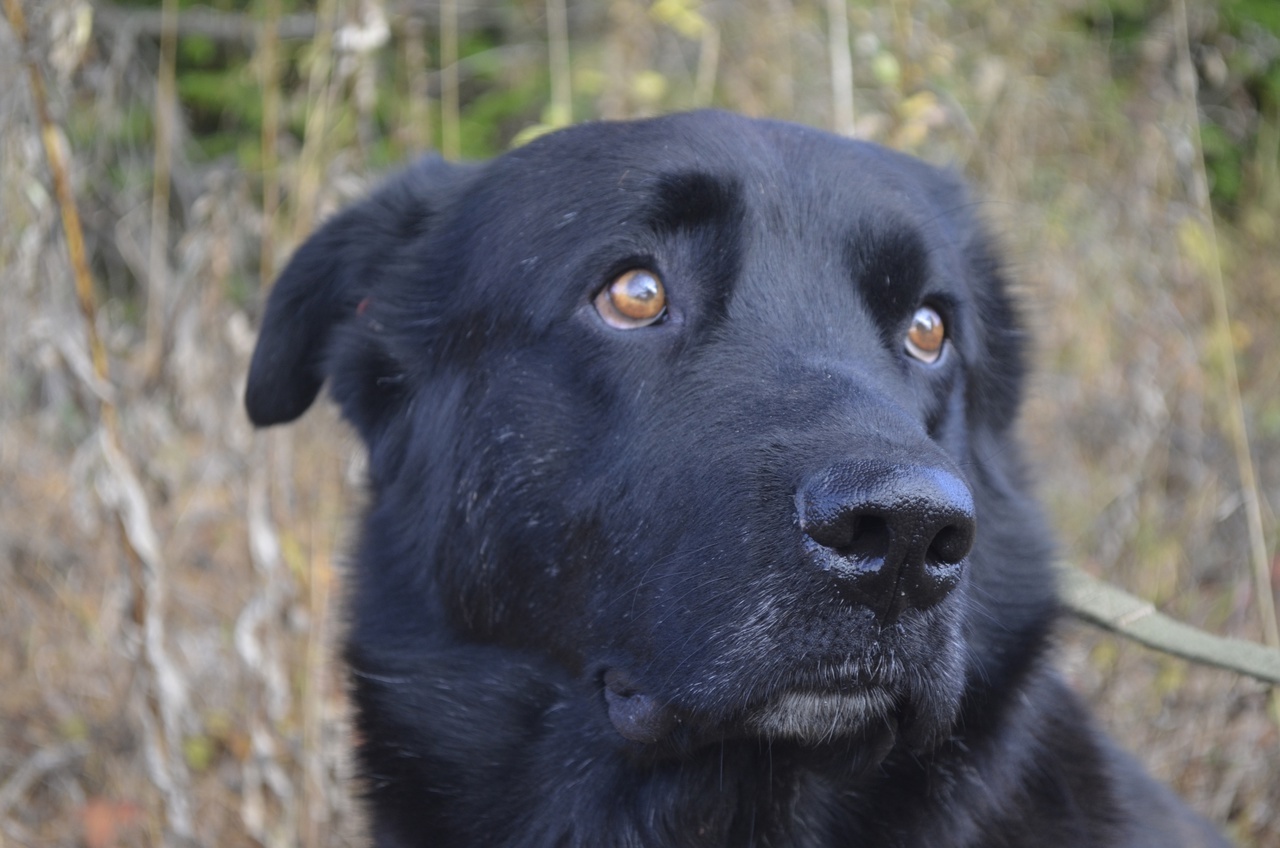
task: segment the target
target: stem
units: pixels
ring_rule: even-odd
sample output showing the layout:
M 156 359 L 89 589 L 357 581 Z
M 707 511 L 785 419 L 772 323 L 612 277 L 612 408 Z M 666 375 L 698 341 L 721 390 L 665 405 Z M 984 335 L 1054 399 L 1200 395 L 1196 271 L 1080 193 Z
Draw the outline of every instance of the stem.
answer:
M 172 159 L 174 132 L 176 54 L 178 7 L 177 0 L 163 0 L 161 11 L 161 35 L 154 108 L 155 147 L 153 162 L 153 183 L 148 271 L 144 373 L 149 382 L 157 379 L 162 368 L 167 334 L 167 296 L 169 285 L 168 233 Z
M 458 70 L 458 11 L 457 0 L 442 0 L 440 7 L 440 59 L 442 78 L 441 107 L 442 136 L 441 151 L 445 158 L 453 160 L 460 157 L 460 116 Z

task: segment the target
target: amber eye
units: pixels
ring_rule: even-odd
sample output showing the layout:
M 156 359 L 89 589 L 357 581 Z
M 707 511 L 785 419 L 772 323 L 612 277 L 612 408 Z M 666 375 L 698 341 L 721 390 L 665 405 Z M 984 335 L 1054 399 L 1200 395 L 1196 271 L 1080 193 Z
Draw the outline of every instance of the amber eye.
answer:
M 946 335 L 945 329 L 941 316 L 932 308 L 925 306 L 917 309 L 913 316 L 905 341 L 905 348 L 910 355 L 924 363 L 931 364 L 937 361 L 941 354 Z
M 653 324 L 664 315 L 666 307 L 665 291 L 660 279 L 651 271 L 636 269 L 625 272 L 600 291 L 594 300 L 595 309 L 607 323 L 619 329 L 633 329 Z

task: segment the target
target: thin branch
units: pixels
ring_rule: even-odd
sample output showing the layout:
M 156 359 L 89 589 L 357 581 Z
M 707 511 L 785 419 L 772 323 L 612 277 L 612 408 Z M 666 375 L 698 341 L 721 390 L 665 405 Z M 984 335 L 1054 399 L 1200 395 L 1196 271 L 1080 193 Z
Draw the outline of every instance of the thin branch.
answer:
M 261 22 L 251 15 L 217 11 L 209 8 L 194 7 L 182 10 L 177 26 L 177 34 L 182 37 L 199 36 L 217 41 L 251 43 L 257 39 Z M 108 29 L 150 38 L 160 38 L 166 27 L 163 10 L 123 7 L 104 2 L 95 2 L 94 6 L 95 22 Z M 284 16 L 280 19 L 278 37 L 283 40 L 309 40 L 317 33 L 317 15 L 301 13 Z
M 1159 651 L 1193 661 L 1236 672 L 1273 684 L 1280 684 L 1280 652 L 1256 643 L 1213 635 L 1162 614 L 1150 603 L 1089 575 L 1076 567 L 1063 565 L 1059 571 L 1059 589 L 1065 608 L 1077 617 Z
M 1230 314 L 1213 211 L 1209 198 L 1208 183 L 1198 117 L 1195 70 L 1191 58 L 1185 1 L 1179 0 L 1175 8 L 1179 58 L 1179 76 L 1191 108 L 1190 126 L 1197 154 L 1195 158 L 1196 201 L 1200 206 L 1209 239 L 1210 259 L 1208 265 L 1217 331 L 1222 353 L 1230 432 L 1244 503 L 1256 600 L 1267 645 L 1280 650 L 1280 633 L 1261 511 L 1261 497 L 1251 454 L 1232 336 Z M 1280 719 L 1280 703 L 1276 711 Z
M 11 810 L 22 798 L 33 784 L 43 780 L 47 775 L 58 770 L 83 757 L 90 751 L 86 742 L 72 742 L 58 747 L 38 749 L 0 785 L 0 820 L 5 819 Z
M 298 242 L 312 230 L 316 202 L 325 165 L 326 147 L 329 126 L 330 102 L 334 95 L 335 84 L 332 78 L 332 45 L 337 13 L 337 0 L 320 0 L 317 11 L 322 25 L 318 28 L 312 51 L 311 67 L 308 76 L 306 102 L 308 106 L 302 146 L 298 156 L 297 177 L 294 208 L 294 242 Z
M 142 710 L 146 754 L 153 780 L 163 795 L 166 824 L 175 836 L 186 840 L 193 837 L 188 775 L 182 758 L 180 724 L 186 701 L 185 683 L 168 656 L 164 633 L 164 583 L 166 571 L 145 492 L 121 445 L 113 390 L 99 394 L 99 444 L 106 469 L 100 495 L 115 515 L 130 568 L 134 600 L 133 617 L 141 635 L 141 660 L 147 674 L 146 709 Z M 36 62 L 20 0 L 3 0 L 5 14 L 23 53 L 34 106 L 62 220 L 77 296 L 96 383 L 111 387 L 109 364 L 106 349 L 97 331 L 97 306 L 94 285 L 84 248 L 83 232 L 70 178 L 70 164 L 64 135 L 50 115 L 41 69 Z
M 424 18 L 417 14 L 406 14 L 402 20 L 403 35 L 402 42 L 407 84 L 407 95 L 405 129 L 410 149 L 417 154 L 430 148 L 432 142 L 430 101 L 431 97 L 427 52 L 425 47 L 426 27 Z
M 571 68 L 570 62 L 568 24 L 565 0 L 546 0 L 549 64 L 551 87 L 551 107 L 547 122 L 552 126 L 566 126 L 572 122 Z
M 260 38 L 261 18 L 252 14 L 218 10 L 200 6 L 191 6 L 183 9 L 179 17 L 177 30 L 179 37 L 196 36 L 222 42 L 252 44 Z M 119 5 L 101 0 L 93 2 L 95 23 L 114 32 L 155 39 L 160 38 L 164 25 L 161 10 Z M 283 41 L 303 41 L 313 39 L 319 30 L 319 19 L 314 13 L 294 13 L 280 16 L 277 37 Z M 471 27 L 500 26 L 506 22 L 506 10 L 498 5 L 465 4 L 458 15 Z M 423 14 L 439 7 L 442 3 L 425 3 L 415 0 L 413 7 L 414 13 Z
M 457 159 L 460 155 L 460 118 L 458 64 L 458 0 L 444 0 L 440 7 L 440 62 L 442 74 L 441 111 L 441 127 L 442 131 L 441 152 L 446 159 Z
M 282 20 L 281 0 L 266 0 L 259 42 L 259 56 L 262 90 L 261 162 L 263 187 L 262 224 L 260 236 L 259 285 L 265 288 L 275 275 L 274 232 L 280 197 L 280 183 L 278 170 L 277 149 L 280 121 L 281 98 L 279 60 L 279 37 Z
M 827 0 L 828 34 L 832 88 L 833 122 L 835 131 L 842 135 L 853 136 L 855 127 L 853 76 L 853 68 L 848 21 L 848 10 L 845 0 Z
M 162 368 L 167 332 L 167 307 L 169 271 L 168 240 L 171 164 L 174 132 L 173 123 L 176 106 L 176 58 L 178 5 L 177 0 L 163 0 L 160 51 L 153 112 L 155 136 L 146 318 L 144 372 L 148 381 L 156 380 Z
M 710 107 L 714 96 L 719 65 L 720 49 L 720 28 L 708 17 L 701 33 L 698 64 L 695 79 L 693 103 L 697 108 Z
M 84 321 L 90 357 L 97 382 L 105 387 L 110 385 L 108 359 L 105 347 L 97 331 L 94 286 L 85 253 L 83 230 L 73 193 L 68 168 L 64 158 L 65 139 L 49 113 L 42 74 L 31 54 L 31 47 L 20 0 L 4 0 L 5 13 L 23 52 L 34 106 L 61 216 L 70 261 L 74 276 L 77 299 Z M 101 407 L 104 424 L 114 427 L 114 406 L 103 397 Z

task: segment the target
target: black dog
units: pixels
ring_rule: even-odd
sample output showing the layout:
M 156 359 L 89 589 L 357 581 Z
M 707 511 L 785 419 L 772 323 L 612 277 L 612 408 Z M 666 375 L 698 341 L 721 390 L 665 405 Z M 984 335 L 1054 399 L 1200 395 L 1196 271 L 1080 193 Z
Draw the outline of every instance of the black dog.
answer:
M 1054 611 L 1049 536 L 1028 491 L 1011 431 L 1019 403 L 1023 340 L 1014 306 L 961 185 L 951 176 L 901 154 L 792 125 L 698 112 L 643 122 L 590 124 L 550 135 L 480 166 L 424 160 L 328 223 L 299 250 L 272 293 L 250 373 L 246 406 L 259 426 L 301 416 L 324 382 L 368 447 L 371 500 L 353 567 L 348 644 L 363 769 L 378 846 L 1219 846 L 1220 838 L 1103 737 L 1044 657 Z

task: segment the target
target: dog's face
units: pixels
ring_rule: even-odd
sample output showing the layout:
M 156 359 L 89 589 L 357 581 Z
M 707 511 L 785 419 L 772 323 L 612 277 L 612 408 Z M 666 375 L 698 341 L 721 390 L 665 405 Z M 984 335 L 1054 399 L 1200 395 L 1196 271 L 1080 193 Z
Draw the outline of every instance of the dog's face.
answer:
M 883 149 L 788 125 L 698 113 L 639 123 L 589 125 L 556 133 L 479 167 L 423 162 L 371 199 L 334 219 L 300 250 L 273 294 L 250 376 L 248 403 L 253 420 L 266 425 L 301 415 L 324 380 L 369 447 L 372 501 L 357 567 L 352 641 L 396 646 L 482 644 L 524 651 L 582 681 L 624 746 L 672 751 L 727 737 L 756 736 L 808 746 L 840 738 L 881 754 L 899 737 L 921 746 L 949 727 L 974 675 L 970 656 L 1023 626 L 987 611 L 1011 576 L 982 572 L 982 548 L 1002 544 L 1002 525 L 1035 520 L 1018 505 L 987 521 L 991 503 L 1010 496 L 1002 457 L 974 457 L 1004 433 L 1015 412 L 1019 356 L 1016 321 L 960 187 L 949 175 Z M 1048 584 L 1024 604 L 1038 616 Z

